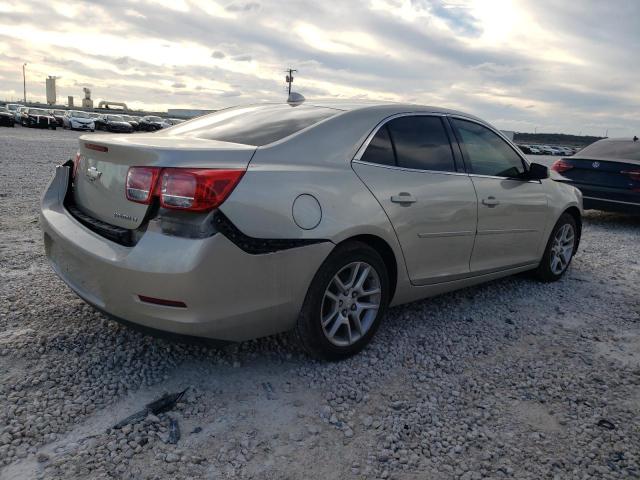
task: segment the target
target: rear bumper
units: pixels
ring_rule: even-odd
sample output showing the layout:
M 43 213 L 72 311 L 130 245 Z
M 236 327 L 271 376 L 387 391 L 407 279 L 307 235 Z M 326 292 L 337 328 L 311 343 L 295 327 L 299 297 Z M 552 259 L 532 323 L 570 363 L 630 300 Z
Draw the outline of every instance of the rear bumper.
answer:
M 568 181 L 562 181 L 562 183 L 567 183 L 579 189 L 583 195 L 583 207 L 586 211 L 592 209 L 625 213 L 640 214 L 640 193 L 633 193 L 628 190 L 626 192 L 620 189 L 581 184 Z
M 86 228 L 70 215 L 63 204 L 68 182 L 68 167 L 60 166 L 42 199 L 41 218 L 46 254 L 54 270 L 77 295 L 97 308 L 115 317 L 147 328 L 184 335 L 231 341 L 238 341 L 277 333 L 293 327 L 310 283 L 319 266 L 334 246 L 327 242 L 261 255 L 254 255 L 244 252 L 220 233 L 201 239 L 182 238 L 163 234 L 152 220 L 144 235 L 134 247 L 126 247 L 108 240 Z M 139 295 L 156 298 L 184 302 L 187 308 L 156 305 L 141 301 Z
M 584 205 L 584 209 L 587 210 L 591 209 L 635 214 L 640 214 L 640 203 L 628 202 L 595 197 L 590 197 L 584 196 L 583 199 Z

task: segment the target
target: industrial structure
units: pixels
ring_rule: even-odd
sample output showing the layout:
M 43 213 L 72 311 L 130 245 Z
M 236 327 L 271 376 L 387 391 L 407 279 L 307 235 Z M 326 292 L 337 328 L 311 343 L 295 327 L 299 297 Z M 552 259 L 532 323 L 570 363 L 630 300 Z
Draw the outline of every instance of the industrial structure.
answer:
M 46 100 L 49 105 L 55 105 L 57 101 L 56 82 L 57 77 L 53 76 L 49 76 L 46 80 Z

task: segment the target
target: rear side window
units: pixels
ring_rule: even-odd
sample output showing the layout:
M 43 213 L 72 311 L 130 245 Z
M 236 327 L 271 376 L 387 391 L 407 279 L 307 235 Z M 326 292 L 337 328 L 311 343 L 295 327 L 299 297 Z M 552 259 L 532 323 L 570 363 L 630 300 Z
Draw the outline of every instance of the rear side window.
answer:
M 626 160 L 640 160 L 640 140 L 600 140 L 586 147 L 579 152 L 575 157 L 583 157 L 606 158 Z
M 341 112 L 335 109 L 303 105 L 292 107 L 286 103 L 275 105 L 258 105 L 228 109 L 200 118 L 179 124 L 166 131 L 168 135 L 193 137 L 256 146 L 260 146 L 275 142 Z
M 470 163 L 472 172 L 481 175 L 504 177 L 517 177 L 525 171 L 523 162 L 513 149 L 501 138 L 489 129 L 476 123 L 457 119 L 451 119 L 454 126 L 460 138 L 461 146 L 465 154 L 465 159 Z
M 454 161 L 450 143 L 440 117 L 418 116 L 407 116 L 394 119 L 387 123 L 397 156 L 397 163 L 399 167 L 415 169 L 439 171 L 455 171 Z
M 389 121 L 375 135 L 361 159 L 368 162 L 386 165 L 396 165 L 403 168 L 437 171 L 455 171 L 455 165 L 452 151 L 448 136 L 440 118 L 427 116 L 404 116 Z
M 396 161 L 394 152 L 387 126 L 385 125 L 378 130 L 378 131 L 369 144 L 361 159 L 363 161 L 378 164 L 396 166 Z

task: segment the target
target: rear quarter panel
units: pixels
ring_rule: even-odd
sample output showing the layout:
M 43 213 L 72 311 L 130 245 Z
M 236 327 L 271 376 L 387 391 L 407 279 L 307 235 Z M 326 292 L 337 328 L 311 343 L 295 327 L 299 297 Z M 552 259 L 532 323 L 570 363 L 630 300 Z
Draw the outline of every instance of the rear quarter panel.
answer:
M 393 250 L 398 268 L 397 288 L 400 289 L 406 278 L 404 259 L 394 231 L 386 214 L 372 194 L 357 176 L 351 167 L 351 161 L 357 150 L 371 131 L 384 116 L 374 115 L 366 109 L 340 114 L 280 142 L 258 148 L 242 180 L 220 209 L 244 234 L 257 238 L 298 239 L 325 239 L 337 244 L 353 236 L 367 234 L 376 236 L 384 240 Z M 315 228 L 307 230 L 300 228 L 294 220 L 292 210 L 295 199 L 302 194 L 311 195 L 317 199 L 322 211 L 321 221 Z

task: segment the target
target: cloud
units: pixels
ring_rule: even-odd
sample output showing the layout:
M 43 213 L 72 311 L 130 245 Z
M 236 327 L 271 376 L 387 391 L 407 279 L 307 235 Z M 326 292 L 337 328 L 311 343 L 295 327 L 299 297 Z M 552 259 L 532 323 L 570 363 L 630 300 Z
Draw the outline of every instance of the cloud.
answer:
M 260 4 L 256 2 L 248 2 L 244 3 L 231 3 L 225 7 L 226 10 L 232 12 L 245 12 L 252 11 L 260 9 Z
M 308 98 L 375 99 L 438 105 L 475 113 L 505 129 L 521 129 L 528 125 L 537 130 L 600 133 L 601 125 L 609 125 L 612 136 L 640 132 L 639 76 L 631 58 L 640 49 L 639 2 L 622 2 L 614 8 L 597 0 L 559 3 L 553 0 L 513 0 L 509 2 L 470 0 L 366 0 L 347 2 L 301 0 L 288 3 L 285 9 L 279 0 L 247 1 L 201 0 L 109 0 L 86 0 L 68 7 L 57 1 L 33 0 L 3 13 L 0 20 L 0 98 L 20 98 L 22 94 L 21 62 L 27 58 L 27 88 L 29 97 L 44 100 L 46 75 L 63 76 L 58 82 L 59 97 L 82 96 L 81 86 L 91 86 L 95 98 L 106 98 L 152 109 L 179 107 L 218 108 L 251 101 L 281 101 L 286 97 L 284 70 L 290 66 L 298 69 L 293 87 Z M 78 20 L 91 17 L 90 24 Z

